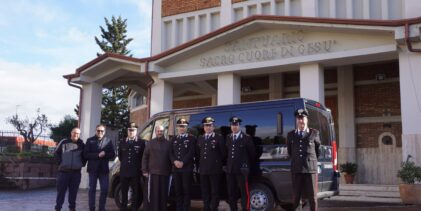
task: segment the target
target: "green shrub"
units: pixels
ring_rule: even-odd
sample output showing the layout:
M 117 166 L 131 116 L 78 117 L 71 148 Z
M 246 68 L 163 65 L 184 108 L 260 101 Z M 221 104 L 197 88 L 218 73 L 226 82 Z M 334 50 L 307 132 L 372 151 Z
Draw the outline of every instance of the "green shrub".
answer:
M 414 162 L 410 161 L 407 160 L 407 161 L 401 163 L 401 168 L 398 172 L 397 175 L 402 181 L 403 182 L 407 184 L 413 184 L 418 181 L 419 182 L 421 182 L 421 167 L 416 165 Z
M 358 167 L 356 163 L 348 162 L 347 163 L 341 164 L 340 167 L 340 171 L 346 174 L 351 175 L 355 175 L 357 171 L 357 167 Z

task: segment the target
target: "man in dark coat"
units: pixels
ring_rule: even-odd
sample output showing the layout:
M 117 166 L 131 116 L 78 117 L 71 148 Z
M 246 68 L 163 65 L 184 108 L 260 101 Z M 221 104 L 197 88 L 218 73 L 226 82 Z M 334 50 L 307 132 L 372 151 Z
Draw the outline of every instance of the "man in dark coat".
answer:
M 109 179 L 109 160 L 115 157 L 115 152 L 114 147 L 110 139 L 104 136 L 105 134 L 105 125 L 98 125 L 96 128 L 96 132 L 95 136 L 88 138 L 85 146 L 84 155 L 88 162 L 87 171 L 89 174 L 89 207 L 90 211 L 95 211 L 95 199 L 97 180 L 99 180 L 100 188 L 99 211 L 104 211 L 107 196 Z
M 206 211 L 217 211 L 219 204 L 219 192 L 220 180 L 222 173 L 222 166 L 225 160 L 226 154 L 226 150 L 224 138 L 219 134 L 214 133 L 214 124 L 215 120 L 211 117 L 205 117 L 202 121 L 205 133 L 204 135 L 198 138 L 197 149 L 197 153 L 201 187 L 201 191 L 204 205 L 203 210 Z
M 291 160 L 292 185 L 293 187 L 293 200 L 295 209 L 301 210 L 300 203 L 302 196 L 306 194 L 309 200 L 310 210 L 314 211 L 317 210 L 317 175 L 318 171 L 317 160 L 320 153 L 320 140 L 319 133 L 316 129 L 308 128 L 308 112 L 304 109 L 299 109 L 295 112 L 296 120 L 296 125 L 297 129 L 290 131 L 287 136 L 287 146 L 288 154 Z
M 127 131 L 128 131 L 128 135 L 126 139 L 121 141 L 119 145 L 118 153 L 118 157 L 120 161 L 120 179 L 122 199 L 121 198 L 122 205 L 120 210 L 124 211 L 127 209 L 128 199 L 128 195 L 129 187 L 133 188 L 132 189 L 132 200 L 131 209 L 134 211 L 138 210 L 140 205 L 139 200 L 139 191 L 143 189 L 140 186 L 141 164 L 143 154 L 145 147 L 145 142 L 141 138 L 137 137 L 137 125 L 133 122 L 129 124 Z
M 180 118 L 177 122 L 177 130 L 178 134 L 172 138 L 171 142 L 173 147 L 173 155 L 178 164 L 173 167 L 173 176 L 175 188 L 176 206 L 176 211 L 186 211 L 190 210 L 190 196 L 192 180 L 193 168 L 194 157 L 196 142 L 196 138 L 190 134 L 187 133 L 188 126 L 188 122 L 185 118 Z
M 71 132 L 71 137 L 62 140 L 58 145 L 54 153 L 55 160 L 59 166 L 57 176 L 57 193 L 55 209 L 56 211 L 60 211 L 64 202 L 66 191 L 69 190 L 68 198 L 69 206 L 69 211 L 74 211 L 76 206 L 76 201 L 78 189 L 81 181 L 81 168 L 85 165 L 86 161 L 83 156 L 83 152 L 85 144 L 83 142 L 80 138 L 80 128 L 73 128 Z
M 166 209 L 168 194 L 169 194 L 170 176 L 171 170 L 173 163 L 179 165 L 175 160 L 173 156 L 171 143 L 164 137 L 164 127 L 160 125 L 156 125 L 155 130 L 156 138 L 153 139 L 148 143 L 146 145 L 142 160 L 142 171 L 144 176 L 148 178 L 148 185 L 147 192 L 144 198 L 144 202 L 147 202 L 144 210 L 151 211 L 165 211 Z
M 232 134 L 228 135 L 226 144 L 228 153 L 227 156 L 226 175 L 227 179 L 228 199 L 231 211 L 237 211 L 238 188 L 240 189 L 241 197 L 241 202 L 242 210 L 250 210 L 250 197 L 249 192 L 248 179 L 250 168 L 255 161 L 255 149 L 254 144 L 251 137 L 243 132 L 242 132 L 240 127 L 241 119 L 235 116 L 230 118 L 231 130 Z

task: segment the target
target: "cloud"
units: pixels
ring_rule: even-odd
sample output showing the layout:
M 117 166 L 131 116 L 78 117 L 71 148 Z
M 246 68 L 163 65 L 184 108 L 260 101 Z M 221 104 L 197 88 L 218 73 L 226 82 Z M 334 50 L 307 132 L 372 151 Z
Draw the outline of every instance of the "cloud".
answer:
M 61 20 L 67 18 L 65 11 L 51 3 L 50 4 L 44 1 L 34 1 L 18 0 L 16 1 L 8 1 L 2 2 L 2 7 L 0 7 L 0 17 L 5 23 L 9 22 L 8 26 L 13 26 L 14 20 L 18 19 L 23 18 L 27 21 L 33 21 L 37 22 L 40 21 L 44 23 L 49 23 L 55 21 Z
M 41 112 L 47 115 L 51 123 L 57 124 L 67 114 L 75 116 L 73 110 L 79 99 L 79 91 L 72 87 L 68 86 L 62 76 L 75 68 L 67 65 L 60 65 L 46 69 L 39 65 L 24 65 L 3 60 L 0 59 L 0 76 L 1 80 L 0 87 L 0 118 L 0 130 L 8 130 L 13 129 L 10 125 L 6 124 L 6 118 L 11 116 L 17 112 L 23 118 L 27 117 L 32 118 L 36 115 L 36 111 L 39 107 Z

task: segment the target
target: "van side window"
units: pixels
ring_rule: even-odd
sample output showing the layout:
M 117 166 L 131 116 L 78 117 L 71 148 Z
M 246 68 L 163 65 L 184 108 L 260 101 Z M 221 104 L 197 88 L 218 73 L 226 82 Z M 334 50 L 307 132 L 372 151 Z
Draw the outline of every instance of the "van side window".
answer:
M 150 141 L 151 140 L 151 136 L 153 131 L 153 122 L 151 123 L 147 126 L 145 127 L 143 131 L 139 134 L 140 138 L 146 141 Z
M 307 109 L 309 113 L 308 123 L 308 127 L 316 129 L 320 132 L 321 145 L 329 145 L 330 137 L 330 125 L 327 117 L 320 111 L 315 108 L 313 108 L 307 105 Z
M 164 128 L 164 135 L 167 140 L 169 137 L 168 130 L 169 132 L 169 118 L 160 118 L 162 119 L 158 119 L 155 121 L 155 125 L 154 127 L 158 125 L 162 125 Z M 152 137 L 153 138 L 157 137 L 156 136 L 155 132 L 153 130 Z
M 215 120 L 215 132 L 220 134 L 224 137 L 230 133 L 229 120 L 230 116 L 231 118 L 230 112 L 208 112 L 210 113 L 203 112 L 205 113 L 191 114 L 181 114 L 176 116 L 175 120 L 176 120 L 182 117 L 187 119 L 189 122 L 189 128 L 188 132 L 193 135 L 197 137 L 204 134 L 203 126 L 201 122 L 203 118 L 210 116 L 214 118 Z
M 232 113 L 241 118 L 243 131 L 249 135 L 252 136 L 260 161 L 281 160 L 287 160 L 286 137 L 289 130 L 293 130 L 295 127 L 294 123 L 293 108 L 285 107 L 276 107 L 274 108 L 270 108 L 247 110 L 245 110 Z

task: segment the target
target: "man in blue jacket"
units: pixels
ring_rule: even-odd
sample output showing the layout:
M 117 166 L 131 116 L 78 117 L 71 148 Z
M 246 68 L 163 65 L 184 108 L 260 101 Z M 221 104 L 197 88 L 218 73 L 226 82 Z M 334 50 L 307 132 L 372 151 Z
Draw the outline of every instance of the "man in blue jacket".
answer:
M 114 147 L 110 139 L 104 136 L 105 134 L 105 126 L 100 124 L 96 128 L 96 132 L 95 136 L 88 138 L 86 144 L 84 152 L 84 156 L 88 161 L 87 171 L 89 174 L 89 207 L 90 211 L 95 211 L 95 198 L 97 181 L 99 178 L 100 188 L 99 211 L 105 211 L 105 206 L 108 189 L 109 177 L 109 160 L 115 157 Z
M 76 206 L 76 200 L 77 194 L 81 179 L 81 168 L 85 165 L 86 161 L 83 157 L 83 152 L 85 144 L 83 142 L 80 138 L 80 128 L 73 128 L 71 132 L 70 138 L 63 139 L 58 145 L 54 153 L 55 160 L 59 166 L 57 176 L 57 193 L 55 209 L 56 211 L 60 211 L 64 202 L 65 196 L 67 189 L 69 190 L 68 198 L 69 206 L 69 211 L 74 211 Z

